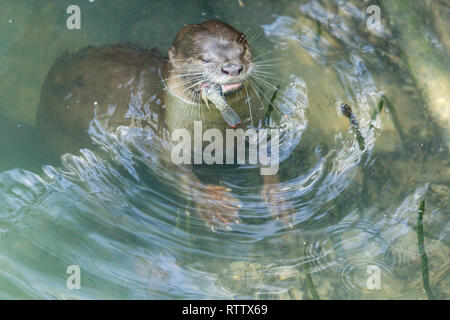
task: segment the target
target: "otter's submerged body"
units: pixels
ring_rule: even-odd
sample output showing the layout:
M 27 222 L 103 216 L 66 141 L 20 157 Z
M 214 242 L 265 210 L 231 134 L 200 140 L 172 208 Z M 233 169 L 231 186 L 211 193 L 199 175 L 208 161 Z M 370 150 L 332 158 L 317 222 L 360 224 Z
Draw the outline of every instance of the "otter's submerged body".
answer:
M 87 132 L 90 123 L 94 116 L 100 117 L 104 115 L 108 115 L 108 129 L 113 129 L 119 126 L 129 126 L 132 121 L 132 108 L 139 103 L 149 105 L 148 114 L 145 120 L 151 121 L 154 126 L 162 126 L 163 112 L 161 97 L 162 85 L 158 76 L 158 71 L 163 65 L 162 57 L 156 50 L 146 50 L 136 47 L 117 45 L 101 47 L 89 47 L 74 53 L 66 53 L 57 60 L 50 70 L 43 85 L 37 117 L 37 122 L 42 142 L 49 152 L 59 155 L 65 152 L 76 152 L 82 147 L 90 145 L 90 139 Z
M 66 152 L 78 152 L 80 148 L 92 146 L 88 132 L 90 122 L 96 117 L 104 120 L 109 131 L 121 126 L 151 126 L 160 137 L 170 137 L 174 129 L 186 129 L 193 135 L 194 121 L 202 121 L 202 130 L 219 129 L 225 137 L 225 130 L 234 127 L 245 129 L 260 126 L 263 122 L 264 110 L 261 99 L 250 84 L 249 77 L 252 69 L 251 52 L 244 34 L 221 21 L 208 21 L 198 25 L 187 25 L 181 29 L 168 53 L 168 59 L 163 57 L 156 49 L 146 49 L 129 45 L 115 45 L 85 48 L 75 53 L 66 53 L 57 60 L 50 70 L 43 85 L 37 117 L 37 123 L 42 143 L 50 154 L 60 155 Z M 189 179 L 197 182 L 197 190 L 212 201 L 197 204 L 197 211 L 211 227 L 221 226 L 238 221 L 238 203 L 225 187 L 203 184 L 192 174 Z M 278 181 L 273 177 L 268 177 L 269 184 Z M 270 195 L 266 193 L 265 199 L 270 201 Z
M 194 102 L 183 99 L 166 87 L 163 76 L 166 59 L 155 49 L 148 50 L 134 46 L 122 45 L 113 45 L 101 47 L 89 47 L 74 53 L 66 53 L 57 60 L 50 70 L 43 85 L 37 117 L 37 121 L 42 143 L 49 152 L 58 155 L 68 152 L 76 153 L 81 148 L 91 144 L 87 130 L 93 117 L 107 117 L 108 130 L 113 130 L 118 127 L 136 125 L 136 120 L 143 125 L 149 125 L 158 132 L 165 130 L 172 132 L 176 129 L 184 128 L 193 134 L 193 121 L 202 121 L 202 131 L 214 128 L 222 131 L 225 137 L 225 130 L 232 128 L 225 120 L 217 107 L 211 102 L 198 101 Z M 247 87 L 231 97 L 225 97 L 226 101 L 239 116 L 241 122 L 236 128 L 256 127 L 261 124 L 264 109 L 261 103 Z

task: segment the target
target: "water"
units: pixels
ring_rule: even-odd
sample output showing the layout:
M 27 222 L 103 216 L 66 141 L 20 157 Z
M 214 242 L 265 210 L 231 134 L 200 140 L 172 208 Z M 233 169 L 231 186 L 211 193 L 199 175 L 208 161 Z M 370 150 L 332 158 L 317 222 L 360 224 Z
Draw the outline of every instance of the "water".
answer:
M 437 297 L 449 299 L 449 222 L 448 109 L 434 106 L 433 94 L 422 93 L 423 71 L 415 66 L 422 61 L 404 49 L 411 45 L 400 29 L 409 23 L 407 10 L 397 22 L 395 8 L 381 2 L 383 25 L 388 18 L 401 25 L 371 33 L 366 28 L 366 4 L 359 1 L 241 1 L 219 1 L 150 2 L 146 1 L 80 1 L 83 29 L 70 31 L 65 28 L 66 10 L 71 1 L 7 1 L 0 12 L 0 186 L 0 298 L 128 298 L 145 299 L 186 298 L 199 299 L 236 298 L 311 299 L 312 295 L 304 279 L 308 271 L 321 299 L 424 299 L 415 227 L 419 201 L 426 198 L 424 226 L 432 289 Z M 270 99 L 274 86 L 280 85 L 271 125 L 282 128 L 280 181 L 274 197 L 284 197 L 293 211 L 292 228 L 274 217 L 260 195 L 262 180 L 257 169 L 249 167 L 213 171 L 242 203 L 241 225 L 233 225 L 233 230 L 212 232 L 196 214 L 194 202 L 178 193 L 179 178 L 176 173 L 168 172 L 157 156 L 160 145 L 147 138 L 145 129 L 123 128 L 111 133 L 103 130 L 101 121 L 91 122 L 90 135 L 101 148 L 74 155 L 66 154 L 59 163 L 48 163 L 36 140 L 35 118 L 42 81 L 54 60 L 66 50 L 75 50 L 86 46 L 129 41 L 145 46 L 157 45 L 164 53 L 177 30 L 185 23 L 193 23 L 212 18 L 219 18 L 250 34 L 254 49 L 270 58 L 281 58 L 280 63 L 270 69 L 272 77 L 259 82 Z M 448 44 L 442 36 L 439 15 L 419 16 L 427 21 L 420 32 L 434 60 L 422 58 L 446 66 Z M 362 149 L 348 120 L 340 111 L 343 102 L 350 104 L 365 143 Z M 69 265 L 78 265 L 81 271 L 81 290 L 69 290 L 66 285 Z M 379 289 L 371 286 L 373 272 L 380 274 Z M 374 112 L 384 95 L 388 100 L 380 114 Z M 430 12 L 426 1 L 413 12 Z M 444 3 L 436 2 L 437 12 L 448 10 Z M 449 82 L 446 69 L 440 83 Z

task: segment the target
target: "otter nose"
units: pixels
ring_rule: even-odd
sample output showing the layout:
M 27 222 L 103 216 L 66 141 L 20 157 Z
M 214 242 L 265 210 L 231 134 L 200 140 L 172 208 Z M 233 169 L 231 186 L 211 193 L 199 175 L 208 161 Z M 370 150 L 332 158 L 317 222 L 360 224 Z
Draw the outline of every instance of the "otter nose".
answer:
M 239 63 L 227 63 L 223 65 L 221 69 L 222 73 L 227 74 L 225 75 L 236 76 L 240 74 L 240 73 L 243 69 L 243 65 Z

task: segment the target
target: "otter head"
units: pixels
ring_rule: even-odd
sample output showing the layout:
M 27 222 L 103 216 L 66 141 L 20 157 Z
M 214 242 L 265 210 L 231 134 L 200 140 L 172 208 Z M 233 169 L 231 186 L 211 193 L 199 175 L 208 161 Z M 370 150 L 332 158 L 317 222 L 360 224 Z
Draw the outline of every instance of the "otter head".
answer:
M 251 60 L 252 54 L 245 35 L 224 22 L 212 20 L 199 24 L 185 25 L 178 33 L 168 53 L 169 59 L 169 74 L 166 74 L 167 79 L 173 79 L 168 85 L 176 90 L 180 94 L 191 98 L 204 89 L 213 86 L 220 86 L 224 95 L 229 95 L 241 90 L 251 70 Z

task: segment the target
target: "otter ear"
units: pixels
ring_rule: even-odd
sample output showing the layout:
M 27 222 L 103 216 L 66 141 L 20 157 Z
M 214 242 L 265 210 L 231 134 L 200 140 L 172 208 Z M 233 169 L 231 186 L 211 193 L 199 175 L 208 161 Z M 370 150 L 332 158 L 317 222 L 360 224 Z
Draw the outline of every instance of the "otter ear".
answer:
M 173 44 L 168 51 L 168 54 L 169 60 L 174 60 L 176 55 L 176 48 Z

